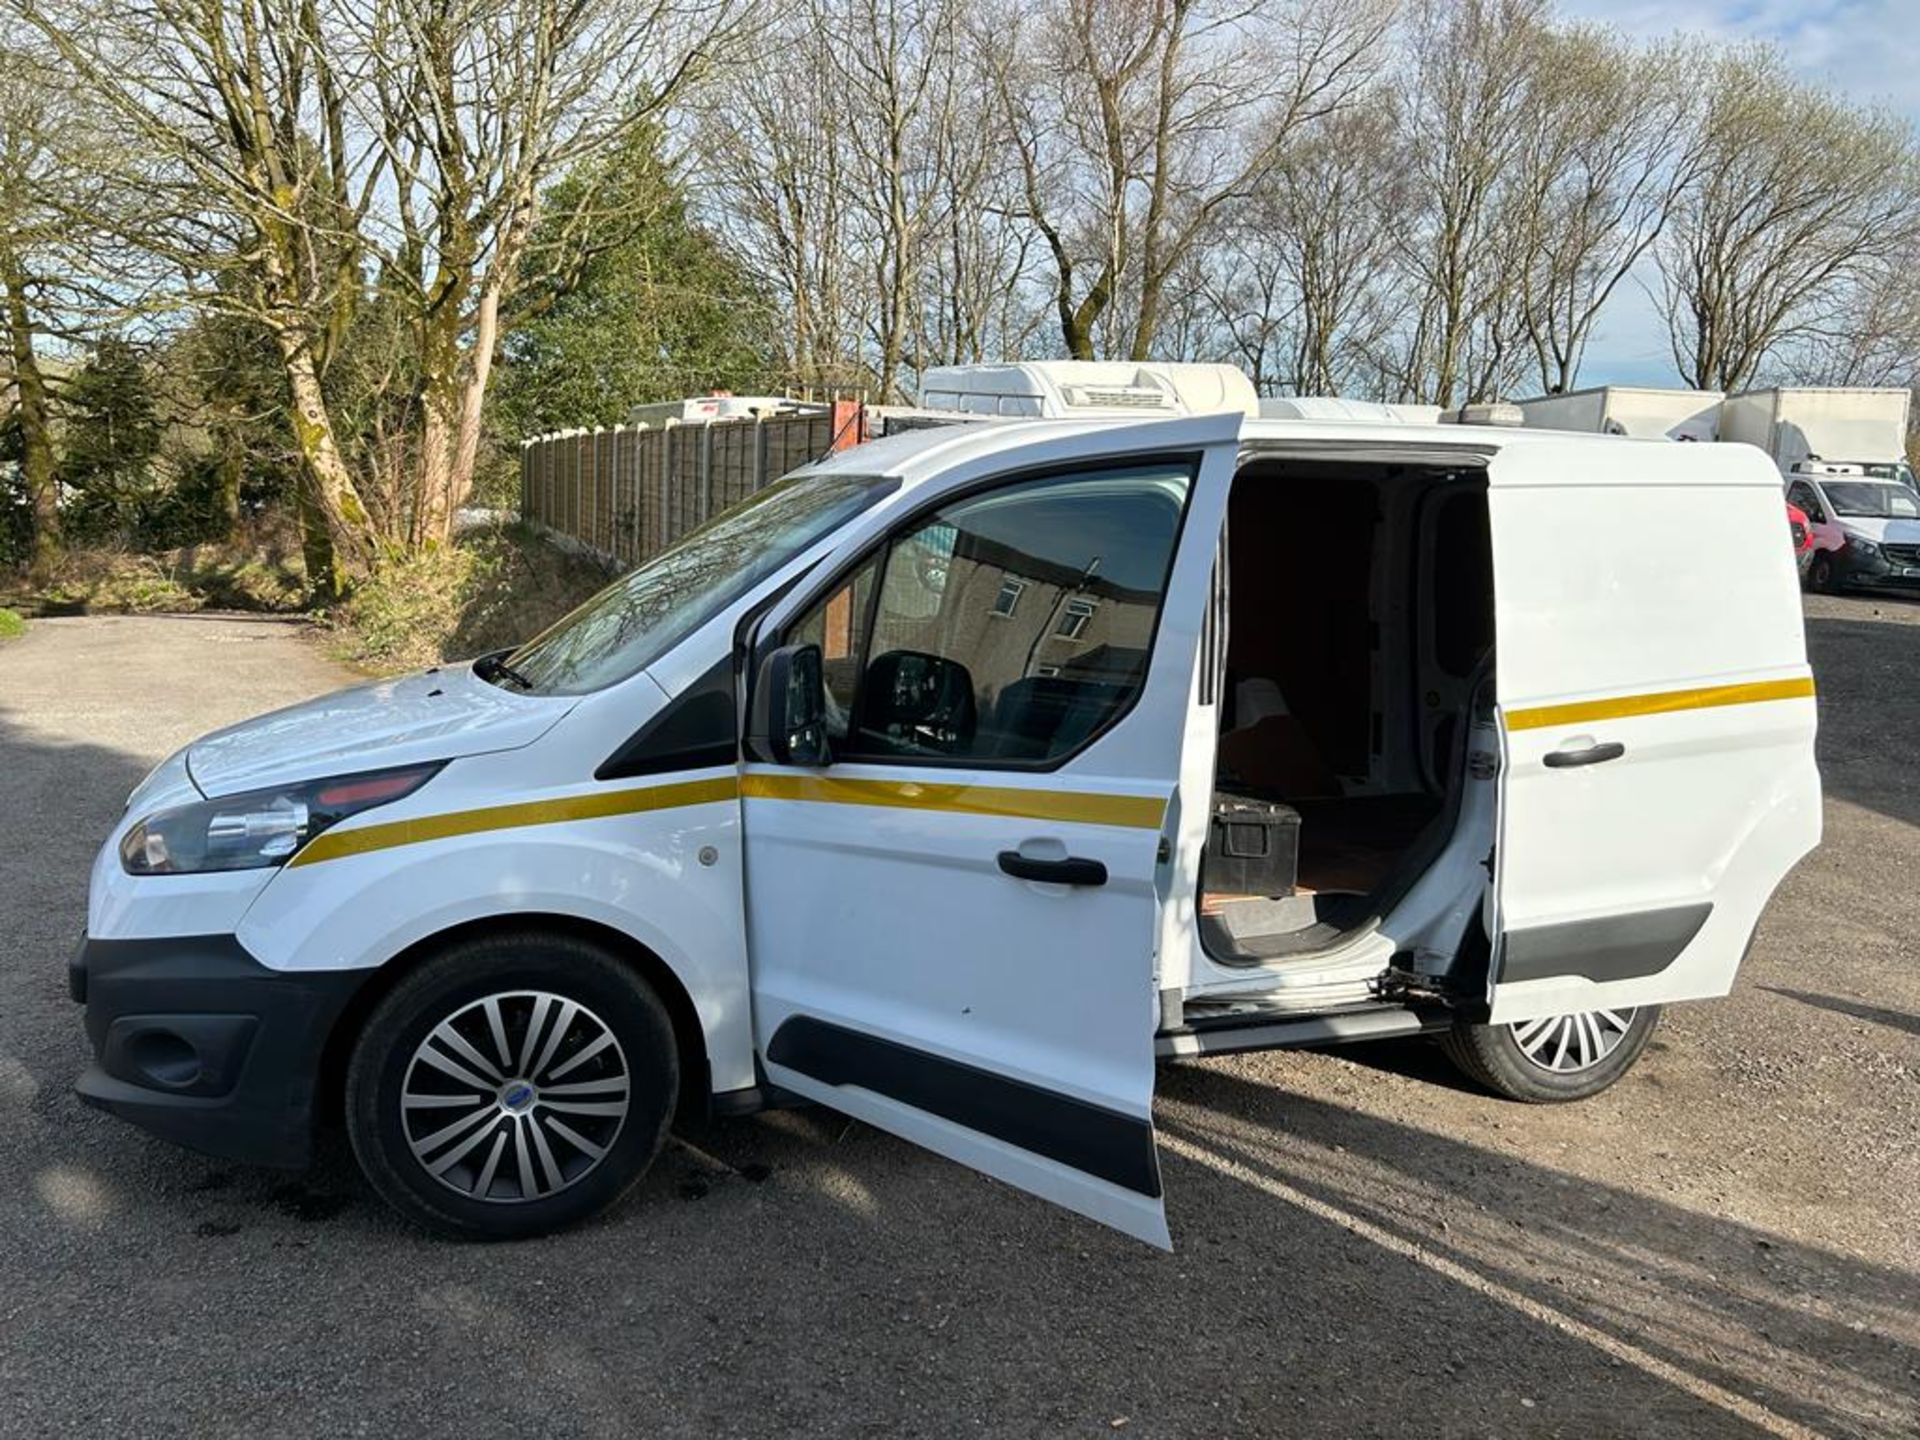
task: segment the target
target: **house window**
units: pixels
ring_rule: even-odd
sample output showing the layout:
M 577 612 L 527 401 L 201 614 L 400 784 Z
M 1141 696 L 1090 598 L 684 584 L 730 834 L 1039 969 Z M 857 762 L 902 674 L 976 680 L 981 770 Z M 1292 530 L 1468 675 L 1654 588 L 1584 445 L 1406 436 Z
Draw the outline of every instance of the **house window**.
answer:
M 1071 640 L 1079 640 L 1086 630 L 1095 610 L 1095 601 L 1077 597 L 1069 599 L 1056 627 L 1055 635 Z
M 1019 600 L 1026 587 L 1023 581 L 1010 576 L 1003 579 L 996 597 L 991 607 L 991 614 L 1004 618 L 1012 618 L 1016 612 Z

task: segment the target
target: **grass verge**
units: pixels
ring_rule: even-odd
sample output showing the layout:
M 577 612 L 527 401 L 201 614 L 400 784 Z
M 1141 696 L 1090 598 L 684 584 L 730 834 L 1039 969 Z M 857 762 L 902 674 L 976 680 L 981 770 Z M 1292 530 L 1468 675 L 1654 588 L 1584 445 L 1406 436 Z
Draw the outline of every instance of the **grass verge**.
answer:
M 327 619 L 335 634 L 329 647 L 335 658 L 372 675 L 394 673 L 497 650 L 532 637 L 606 585 L 615 573 L 596 560 L 560 549 L 523 524 L 508 523 L 468 529 L 453 545 L 390 564 L 359 586 Z
M 21 575 L 10 582 L 0 576 L 0 601 L 31 615 L 185 612 L 207 609 L 297 613 L 307 608 L 307 583 L 296 540 L 287 533 L 261 528 L 244 530 L 229 541 L 196 545 L 148 555 L 115 549 L 77 550 L 63 555 L 52 575 L 36 585 Z
M 25 633 L 26 621 L 18 612 L 7 608 L 0 608 L 0 642 L 19 637 Z

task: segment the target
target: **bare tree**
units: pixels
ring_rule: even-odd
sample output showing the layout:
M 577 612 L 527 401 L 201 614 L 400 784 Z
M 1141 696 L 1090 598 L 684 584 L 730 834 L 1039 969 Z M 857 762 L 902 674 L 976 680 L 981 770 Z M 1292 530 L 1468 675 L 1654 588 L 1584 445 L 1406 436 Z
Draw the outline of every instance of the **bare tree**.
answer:
M 836 103 L 855 119 L 845 133 L 853 164 L 847 180 L 871 274 L 870 322 L 876 395 L 884 402 L 898 398 L 904 355 L 913 337 L 920 280 L 944 209 L 967 198 L 954 192 L 951 158 L 958 120 L 954 84 L 959 23 L 958 6 L 945 0 L 816 0 L 812 22 L 829 64 Z
M 1613 293 L 1655 245 L 1682 193 L 1699 179 L 1698 100 L 1702 86 L 1696 49 L 1679 43 L 1637 48 L 1591 26 L 1543 32 L 1533 54 L 1523 130 L 1511 184 L 1516 196 L 1506 212 L 1524 231 L 1524 252 L 1514 277 L 1521 287 L 1521 317 L 1544 392 L 1571 390 L 1600 315 Z
M 1513 374 L 1524 338 L 1519 321 L 1519 263 L 1524 252 L 1523 227 L 1515 223 L 1511 178 L 1525 130 L 1535 55 L 1549 35 L 1550 19 L 1543 0 L 1428 0 L 1412 16 L 1405 41 L 1406 59 L 1394 83 L 1406 142 L 1402 150 L 1407 197 L 1395 227 L 1406 313 L 1395 361 L 1397 398 L 1449 405 L 1489 396 Z
M 1392 112 L 1384 100 L 1331 118 L 1313 128 L 1276 168 L 1260 216 L 1271 229 L 1284 272 L 1299 303 L 1282 382 L 1296 394 L 1342 394 L 1374 384 L 1392 317 L 1387 291 L 1393 260 L 1394 217 L 1407 205 L 1401 154 L 1409 142 L 1397 133 Z
M 855 361 L 861 324 L 856 298 L 860 290 L 850 190 L 845 177 L 847 115 L 833 87 L 832 70 L 804 9 L 755 30 L 751 47 L 723 66 L 695 100 L 695 150 L 701 158 L 703 215 L 763 278 L 778 316 L 775 325 L 789 383 L 804 388 L 863 383 L 865 377 Z
M 1703 123 L 1697 176 L 1683 192 L 1659 252 L 1663 309 L 1670 325 L 1675 363 L 1689 384 L 1735 390 L 1750 383 L 1776 347 L 1814 333 L 1844 300 L 1848 288 L 1912 246 L 1920 221 L 1920 191 L 1911 126 L 1887 113 L 1863 110 L 1792 77 L 1774 51 L 1746 50 L 1724 56 L 1716 68 Z
M 1068 353 L 1091 359 L 1104 332 L 1111 350 L 1141 360 L 1153 353 L 1168 283 L 1198 247 L 1217 236 L 1231 208 L 1243 202 L 1303 125 L 1347 105 L 1379 59 L 1391 12 L 1376 0 L 1279 0 L 1266 4 L 1208 0 L 1056 0 L 1045 8 L 1005 18 L 994 79 L 1025 201 L 1021 214 L 1041 238 L 1052 261 L 1053 303 Z M 1125 314 L 1109 313 L 1124 298 Z

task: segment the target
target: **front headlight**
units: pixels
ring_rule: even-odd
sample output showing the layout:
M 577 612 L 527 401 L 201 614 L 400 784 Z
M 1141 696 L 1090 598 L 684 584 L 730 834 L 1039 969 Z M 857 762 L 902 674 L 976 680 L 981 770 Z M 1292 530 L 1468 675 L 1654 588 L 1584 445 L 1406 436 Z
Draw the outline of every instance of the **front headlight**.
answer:
M 1881 556 L 1881 549 L 1878 543 L 1858 536 L 1849 538 L 1848 544 L 1863 556 L 1876 559 Z
M 313 837 L 344 818 L 411 794 L 442 767 L 434 764 L 350 775 L 228 796 L 155 812 L 130 827 L 119 847 L 124 870 L 135 875 L 185 874 L 269 867 L 283 864 Z

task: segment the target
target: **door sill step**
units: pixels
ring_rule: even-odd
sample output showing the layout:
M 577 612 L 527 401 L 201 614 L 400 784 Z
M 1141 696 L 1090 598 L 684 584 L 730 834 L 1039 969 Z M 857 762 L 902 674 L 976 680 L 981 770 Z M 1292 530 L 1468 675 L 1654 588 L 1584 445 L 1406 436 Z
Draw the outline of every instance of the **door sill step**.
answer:
M 1174 1058 L 1273 1049 L 1294 1048 L 1411 1036 L 1447 1029 L 1452 1021 L 1447 1012 L 1436 1009 L 1415 1010 L 1397 1007 L 1380 1007 L 1343 1013 L 1276 1020 L 1266 1017 L 1247 1017 L 1231 1023 L 1161 1033 L 1155 1037 L 1156 1058 Z

